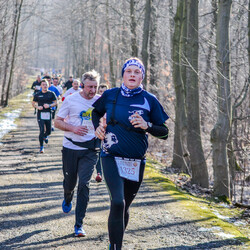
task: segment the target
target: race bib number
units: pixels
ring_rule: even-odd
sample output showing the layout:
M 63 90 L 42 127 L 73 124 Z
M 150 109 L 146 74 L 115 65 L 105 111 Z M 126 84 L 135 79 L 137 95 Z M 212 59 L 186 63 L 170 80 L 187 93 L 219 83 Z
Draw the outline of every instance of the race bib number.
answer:
M 139 181 L 139 177 L 141 160 L 139 159 L 131 159 L 127 158 L 115 157 L 115 159 L 118 170 L 120 177 L 126 178 L 126 179 L 138 182 Z
M 35 88 L 36 90 L 40 90 L 42 88 L 38 85 L 36 85 Z
M 41 119 L 44 120 L 50 120 L 51 119 L 51 115 L 50 112 L 41 112 Z
M 91 120 L 83 120 L 82 122 L 82 126 L 86 126 L 88 130 L 88 134 L 94 134 L 94 128 L 93 124 Z

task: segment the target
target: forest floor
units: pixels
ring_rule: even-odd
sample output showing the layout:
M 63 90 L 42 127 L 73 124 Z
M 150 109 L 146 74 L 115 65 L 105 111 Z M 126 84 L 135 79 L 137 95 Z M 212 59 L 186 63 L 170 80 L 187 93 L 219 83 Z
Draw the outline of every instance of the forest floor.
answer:
M 39 146 L 38 137 L 39 131 L 34 110 L 28 101 L 23 106 L 23 110 L 16 129 L 11 131 L 1 140 L 0 151 L 0 249 L 88 249 L 95 250 L 108 248 L 108 233 L 107 224 L 109 209 L 109 196 L 104 182 L 96 183 L 93 175 L 90 188 L 90 200 L 84 224 L 87 236 L 83 238 L 76 238 L 73 233 L 75 204 L 76 200 L 74 196 L 72 211 L 68 214 L 62 213 L 61 204 L 63 199 L 61 150 L 62 146 L 63 132 L 56 129 L 50 137 L 49 144 L 45 146 L 45 154 L 39 154 Z M 229 222 L 217 213 L 224 210 L 223 206 L 219 208 L 204 200 L 200 199 L 178 190 L 173 183 L 169 181 L 155 170 L 157 163 L 149 161 L 143 184 L 130 210 L 130 220 L 124 238 L 124 249 L 245 249 L 249 249 L 247 234 L 249 230 L 245 223 L 241 221 L 241 227 Z

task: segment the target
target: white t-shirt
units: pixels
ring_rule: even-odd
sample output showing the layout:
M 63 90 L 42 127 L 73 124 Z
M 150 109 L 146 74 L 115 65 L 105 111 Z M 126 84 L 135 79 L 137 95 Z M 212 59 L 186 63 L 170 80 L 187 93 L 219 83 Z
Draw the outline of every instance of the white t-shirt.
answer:
M 68 96 L 64 101 L 58 113 L 58 117 L 64 118 L 65 122 L 74 126 L 81 126 L 79 125 L 87 126 L 89 132 L 85 136 L 81 136 L 69 131 L 65 131 L 64 133 L 63 146 L 70 149 L 79 150 L 85 149 L 74 144 L 65 138 L 66 136 L 74 141 L 81 142 L 89 141 L 95 137 L 94 131 L 94 127 L 92 123 L 92 111 L 93 109 L 92 105 L 101 95 L 95 95 L 92 99 L 88 100 L 82 97 L 79 92 L 77 92 Z
M 59 85 L 56 86 L 54 85 L 57 89 L 59 92 L 61 96 L 63 92 L 63 91 L 62 87 Z
M 63 96 L 65 98 L 70 95 L 71 95 L 76 92 L 80 92 L 81 90 L 81 88 L 79 88 L 76 90 L 72 87 L 66 91 Z

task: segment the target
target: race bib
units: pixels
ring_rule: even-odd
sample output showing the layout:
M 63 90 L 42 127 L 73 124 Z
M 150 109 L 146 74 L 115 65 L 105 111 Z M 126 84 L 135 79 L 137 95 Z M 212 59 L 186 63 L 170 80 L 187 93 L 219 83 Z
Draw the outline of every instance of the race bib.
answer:
M 50 120 L 51 119 L 51 115 L 50 112 L 43 112 L 39 113 L 41 114 L 41 119 L 44 120 Z
M 35 88 L 36 90 L 40 90 L 42 88 L 38 85 L 36 85 Z
M 118 170 L 120 177 L 126 178 L 126 179 L 134 181 L 139 182 L 139 177 L 141 160 L 139 159 L 131 159 L 127 158 L 115 157 L 115 159 Z
M 86 126 L 88 130 L 88 134 L 94 134 L 94 128 L 93 124 L 91 120 L 82 120 L 82 126 Z

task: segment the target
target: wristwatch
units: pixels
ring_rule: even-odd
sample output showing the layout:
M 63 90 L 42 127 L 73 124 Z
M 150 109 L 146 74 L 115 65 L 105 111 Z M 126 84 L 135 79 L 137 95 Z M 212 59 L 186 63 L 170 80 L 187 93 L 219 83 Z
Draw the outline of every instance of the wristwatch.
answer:
M 148 128 L 146 129 L 148 129 L 152 128 L 153 124 L 151 122 L 147 122 L 147 124 Z
M 49 108 L 51 108 L 51 104 L 49 104 Z

